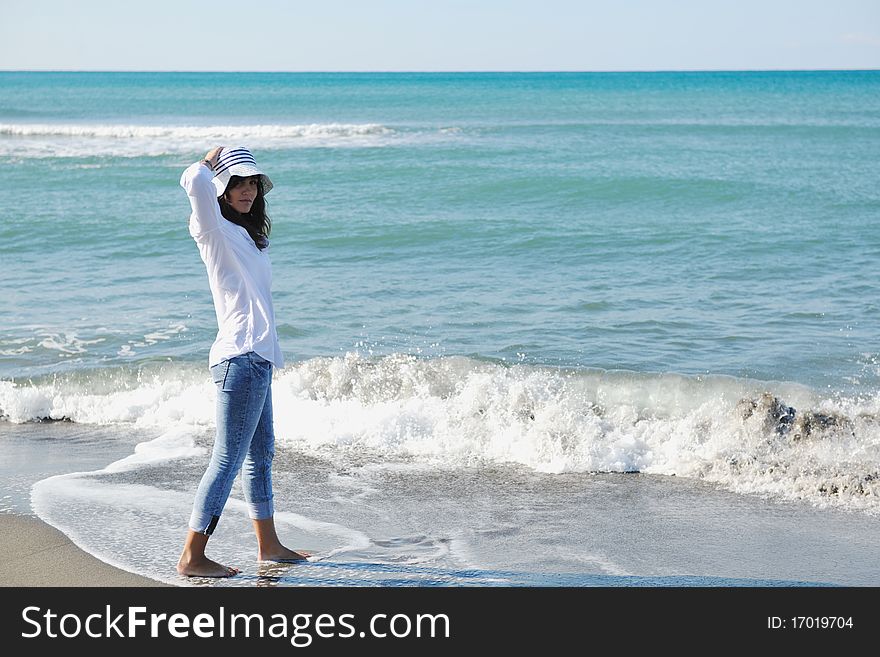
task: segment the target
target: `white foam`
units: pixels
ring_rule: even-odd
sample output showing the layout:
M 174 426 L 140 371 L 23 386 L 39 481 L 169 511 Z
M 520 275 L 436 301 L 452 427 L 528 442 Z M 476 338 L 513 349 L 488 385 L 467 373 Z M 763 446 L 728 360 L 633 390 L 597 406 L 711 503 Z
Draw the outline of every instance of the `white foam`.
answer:
M 400 355 L 378 358 L 350 355 L 298 362 L 277 373 L 273 387 L 277 442 L 331 461 L 359 453 L 387 468 L 405 461 L 407 467 L 454 467 L 514 463 L 541 472 L 639 472 L 690 477 L 715 482 L 735 491 L 880 513 L 880 395 L 862 400 L 825 398 L 796 384 L 772 384 L 721 377 L 708 378 L 595 371 L 569 371 L 528 366 L 507 367 L 466 358 L 422 359 Z M 173 368 L 114 387 L 104 380 L 97 388 L 89 379 L 57 379 L 42 383 L 0 382 L 0 412 L 13 423 L 48 417 L 97 424 L 128 423 L 161 431 L 166 442 L 152 446 L 160 452 L 133 455 L 130 465 L 142 458 L 186 456 L 189 452 L 176 441 L 174 431 L 211 431 L 214 421 L 215 388 L 204 370 Z M 813 412 L 833 420 L 805 436 L 768 426 L 766 409 L 746 419 L 738 405 L 742 399 L 759 399 L 766 390 L 797 411 L 800 419 Z M 365 499 L 370 491 L 352 491 L 354 498 Z
M 112 565 L 138 574 L 176 584 L 192 584 L 174 574 L 171 565 L 175 563 L 187 529 L 186 525 L 193 499 L 193 493 L 168 490 L 142 484 L 124 483 L 108 480 L 105 476 L 133 470 L 140 467 L 203 454 L 205 450 L 195 445 L 192 432 L 179 428 L 137 445 L 134 453 L 95 472 L 77 472 L 54 476 L 35 483 L 31 490 L 31 507 L 41 519 L 62 531 L 83 550 Z M 289 537 L 297 531 L 321 559 L 333 554 L 363 548 L 371 544 L 370 538 L 361 532 L 335 523 L 322 521 L 286 511 L 279 511 L 274 515 L 278 531 Z M 211 542 L 214 553 L 232 563 L 238 562 L 246 552 L 239 532 L 223 532 Z M 230 498 L 224 510 L 225 523 L 248 527 L 247 506 L 243 500 Z
M 205 453 L 205 449 L 195 445 L 192 439 L 192 432 L 181 428 L 170 430 L 150 441 L 146 441 L 136 445 L 134 453 L 110 464 L 105 468 L 103 472 L 122 472 L 135 469 L 144 466 L 190 457 L 199 456 Z
M 45 349 L 61 352 L 63 354 L 79 354 L 87 352 L 90 345 L 98 344 L 104 341 L 104 338 L 85 339 L 77 337 L 76 334 L 68 333 L 63 334 L 46 332 L 41 334 L 42 339 L 38 344 Z
M 382 145 L 397 132 L 381 124 L 369 123 L 361 124 L 323 123 L 324 124 L 182 126 L 94 124 L 0 124 L 0 156 L 35 157 L 116 156 L 129 157 L 187 153 L 204 150 L 204 143 L 246 143 L 252 148 L 269 149 L 323 146 Z
M 739 492 L 810 501 L 818 505 L 880 511 L 880 427 L 877 398 L 864 402 L 823 400 L 807 389 L 793 384 L 766 384 L 722 377 L 701 379 L 678 376 L 604 372 L 574 373 L 531 367 L 504 367 L 462 359 L 423 360 L 397 356 L 372 361 L 351 353 L 344 358 L 308 361 L 286 370 L 276 383 L 276 431 L 280 439 L 299 449 L 322 453 L 359 450 L 386 457 L 416 458 L 454 467 L 482 463 L 517 463 L 542 472 L 641 472 L 692 477 L 712 481 Z M 801 412 L 811 411 L 841 417 L 842 424 L 801 439 L 765 428 L 763 419 L 746 422 L 737 406 L 739 400 L 757 398 L 767 389 Z
M 132 423 L 138 426 L 170 429 L 182 425 L 210 426 L 213 422 L 216 391 L 210 379 L 203 371 L 197 374 L 190 370 L 179 369 L 172 373 L 138 378 L 132 381 L 121 377 L 117 384 L 104 377 L 86 377 L 56 378 L 44 383 L 0 381 L 0 414 L 8 421 L 19 423 L 42 419 L 74 421 L 78 423 L 104 425 L 120 423 Z

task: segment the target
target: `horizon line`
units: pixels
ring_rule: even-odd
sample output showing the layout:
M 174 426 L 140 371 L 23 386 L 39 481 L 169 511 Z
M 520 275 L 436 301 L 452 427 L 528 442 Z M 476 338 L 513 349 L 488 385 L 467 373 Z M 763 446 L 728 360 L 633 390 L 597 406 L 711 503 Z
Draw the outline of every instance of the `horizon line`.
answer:
M 880 71 L 880 67 L 852 68 L 848 67 L 830 68 L 747 68 L 741 69 L 727 68 L 633 69 L 484 69 L 474 70 L 446 69 L 417 70 L 401 69 L 347 70 L 343 69 L 275 70 L 252 69 L 238 70 L 203 69 L 192 70 L 180 69 L 60 69 L 44 68 L 26 69 L 0 68 L 0 73 L 168 73 L 195 74 L 231 74 L 235 73 L 276 74 L 493 74 L 588 73 L 592 74 L 605 73 L 756 73 L 779 72 L 865 72 Z

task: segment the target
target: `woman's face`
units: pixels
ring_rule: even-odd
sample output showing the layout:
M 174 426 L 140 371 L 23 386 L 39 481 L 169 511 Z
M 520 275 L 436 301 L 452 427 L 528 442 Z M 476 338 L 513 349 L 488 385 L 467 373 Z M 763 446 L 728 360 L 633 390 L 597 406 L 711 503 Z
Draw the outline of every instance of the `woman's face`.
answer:
M 252 177 L 243 178 L 237 185 L 228 187 L 225 193 L 226 199 L 230 206 L 238 212 L 242 214 L 247 214 L 250 210 L 259 192 L 259 176 L 250 176 Z

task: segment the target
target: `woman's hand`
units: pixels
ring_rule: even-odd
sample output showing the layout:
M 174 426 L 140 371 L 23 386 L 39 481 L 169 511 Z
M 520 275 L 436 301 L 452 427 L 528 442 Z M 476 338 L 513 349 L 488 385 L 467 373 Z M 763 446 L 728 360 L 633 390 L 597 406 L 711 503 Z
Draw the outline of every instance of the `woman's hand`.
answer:
M 224 147 L 220 146 L 213 149 L 208 152 L 205 156 L 204 160 L 212 169 L 216 166 L 218 158 Z

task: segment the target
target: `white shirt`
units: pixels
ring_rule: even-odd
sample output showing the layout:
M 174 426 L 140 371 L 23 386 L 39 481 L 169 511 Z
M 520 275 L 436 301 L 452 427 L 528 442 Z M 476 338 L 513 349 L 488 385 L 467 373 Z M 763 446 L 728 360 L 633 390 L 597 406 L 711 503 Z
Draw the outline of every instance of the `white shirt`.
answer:
M 222 216 L 212 180 L 213 172 L 202 163 L 194 163 L 183 172 L 180 183 L 187 193 L 193 209 L 189 222 L 189 230 L 197 245 L 206 268 L 218 323 L 218 335 L 210 350 L 209 366 L 251 351 L 269 361 L 277 368 L 283 367 L 284 361 L 277 335 L 271 291 L 271 265 L 267 250 L 259 250 L 244 228 L 227 220 Z

